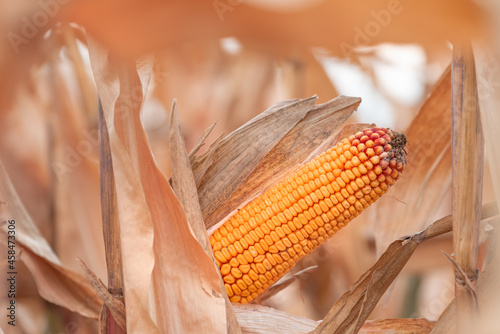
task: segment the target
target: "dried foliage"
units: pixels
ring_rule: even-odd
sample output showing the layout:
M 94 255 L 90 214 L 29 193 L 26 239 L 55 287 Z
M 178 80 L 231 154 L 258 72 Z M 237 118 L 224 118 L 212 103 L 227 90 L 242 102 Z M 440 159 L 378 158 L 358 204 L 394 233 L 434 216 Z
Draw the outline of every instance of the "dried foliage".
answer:
M 499 94 L 498 33 L 493 27 L 500 17 L 499 9 L 483 2 L 429 1 L 275 1 L 93 1 L 2 2 L 1 6 L 3 41 L 0 48 L 0 242 L 5 276 L 9 270 L 9 233 L 15 220 L 16 298 L 6 296 L 11 287 L 5 279 L 0 285 L 1 333 L 77 332 L 81 333 L 443 333 L 468 332 L 472 323 L 478 331 L 498 332 L 499 293 L 498 203 L 500 199 Z M 251 305 L 230 304 L 208 240 L 214 227 L 302 164 L 373 121 L 354 112 L 369 99 L 347 96 L 341 82 L 353 67 L 395 111 L 392 120 L 408 138 L 408 163 L 401 178 L 381 200 L 307 258 Z M 399 77 L 375 67 L 388 61 L 380 51 L 387 45 L 417 44 L 426 57 L 418 80 L 425 93 L 413 105 L 400 102 L 382 83 Z M 8 324 L 5 310 L 14 300 L 17 307 L 16 328 Z M 444 40 L 452 41 L 453 54 Z

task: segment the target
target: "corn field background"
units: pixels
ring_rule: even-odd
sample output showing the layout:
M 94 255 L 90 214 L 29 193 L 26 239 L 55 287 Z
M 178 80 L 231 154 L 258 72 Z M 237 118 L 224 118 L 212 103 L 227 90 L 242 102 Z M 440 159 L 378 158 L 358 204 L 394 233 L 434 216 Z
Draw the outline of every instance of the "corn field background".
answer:
M 493 1 L 421 1 L 247 0 L 181 1 L 13 0 L 0 3 L 0 154 L 0 270 L 0 332 L 13 333 L 499 333 L 498 313 L 500 309 L 498 230 L 500 187 L 500 136 L 499 5 Z M 404 132 L 408 140 L 408 162 L 402 177 L 383 197 L 296 266 L 265 295 L 248 305 L 229 303 L 213 255 L 208 236 L 227 215 L 246 204 L 305 162 L 340 140 L 372 124 Z

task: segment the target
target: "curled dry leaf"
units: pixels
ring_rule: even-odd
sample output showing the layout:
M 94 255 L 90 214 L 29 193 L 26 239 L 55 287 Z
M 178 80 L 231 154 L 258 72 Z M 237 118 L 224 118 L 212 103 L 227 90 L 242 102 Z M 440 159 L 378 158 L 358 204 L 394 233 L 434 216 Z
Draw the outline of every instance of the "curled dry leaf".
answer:
M 232 147 L 231 156 L 242 161 L 236 167 L 230 162 L 235 160 L 222 161 L 214 160 L 217 165 L 213 164 L 211 176 L 207 181 L 206 192 L 199 192 L 203 210 L 203 203 L 207 203 L 212 210 L 204 209 L 205 226 L 210 227 L 219 222 L 236 208 L 251 200 L 268 187 L 272 186 L 289 174 L 317 147 L 342 125 L 346 119 L 358 108 L 361 98 L 341 96 L 328 102 L 313 107 L 315 98 L 306 99 L 297 101 L 285 101 L 272 107 L 266 112 L 267 122 L 264 127 L 259 126 L 255 121 L 251 121 L 226 137 L 219 145 L 220 148 L 233 138 L 238 138 Z M 218 184 L 219 182 L 231 185 L 232 192 L 228 191 L 225 199 L 219 202 L 220 195 L 217 190 L 207 184 Z M 262 138 L 259 142 L 252 140 L 253 137 Z M 244 135 L 248 132 L 252 133 L 251 137 Z M 264 139 L 264 134 L 268 135 L 268 139 Z M 239 174 L 243 168 L 245 174 Z M 228 151 L 225 147 L 220 150 Z
M 26 265 L 32 274 L 41 296 L 50 302 L 64 307 L 87 317 L 97 319 L 101 305 L 101 302 L 94 292 L 85 278 L 63 267 L 59 259 L 46 241 L 41 235 L 38 229 L 26 211 L 10 181 L 1 161 L 0 164 L 0 220 L 6 222 L 2 227 L 2 233 L 6 233 L 2 240 L 7 240 L 7 221 L 15 220 L 16 252 L 18 256 L 22 252 L 20 258 Z
M 209 127 L 203 133 L 198 139 L 193 148 L 189 154 L 190 164 L 194 166 L 195 162 L 196 154 L 199 150 L 204 144 L 205 139 L 206 139 L 216 125 L 216 122 Z M 202 170 L 204 171 L 197 173 L 200 177 L 204 174 L 206 170 Z
M 226 331 L 226 313 L 221 291 L 220 281 L 213 263 L 191 233 L 182 206 L 173 192 L 167 180 L 155 164 L 145 132 L 140 120 L 140 111 L 151 73 L 151 69 L 147 62 L 138 67 L 135 63 L 123 62 L 112 58 L 92 40 L 89 47 L 94 75 L 108 129 L 116 189 L 122 253 L 125 304 L 127 317 L 127 332 L 133 333 L 180 332 L 202 332 L 221 333 Z M 153 300 L 148 300 L 149 295 Z

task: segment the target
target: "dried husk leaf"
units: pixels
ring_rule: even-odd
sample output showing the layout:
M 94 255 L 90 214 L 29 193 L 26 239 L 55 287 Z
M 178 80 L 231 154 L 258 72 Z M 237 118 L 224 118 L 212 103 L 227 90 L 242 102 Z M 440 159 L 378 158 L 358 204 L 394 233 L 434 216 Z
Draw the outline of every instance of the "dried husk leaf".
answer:
M 259 304 L 270 298 L 287 287 L 294 283 L 298 279 L 305 279 L 311 276 L 309 275 L 317 270 L 318 266 L 317 265 L 311 266 L 294 273 L 289 272 L 283 276 L 280 280 L 271 286 L 268 291 L 267 291 L 262 295 L 258 296 L 253 302 Z
M 403 319 L 385 319 L 366 321 L 362 328 L 360 329 L 359 333 L 364 334 L 391 334 L 395 333 L 402 334 L 419 334 L 430 333 L 433 327 L 434 322 L 423 318 L 417 319 Z
M 387 244 L 397 236 L 410 234 L 429 225 L 432 221 L 434 213 L 440 205 L 451 184 L 451 119 L 450 115 L 451 105 L 450 99 L 451 93 L 451 69 L 449 66 L 445 71 L 405 133 L 407 137 L 408 162 L 404 172 L 397 184 L 389 190 L 388 194 L 382 197 L 377 204 L 375 238 L 376 236 L 378 253 L 384 250 Z
M 211 155 L 213 150 L 213 160 L 202 177 L 198 189 L 200 204 L 206 225 L 210 226 L 218 222 L 216 218 L 208 218 L 218 208 L 222 205 L 231 207 L 231 203 L 227 203 L 230 196 L 242 183 L 268 153 L 305 115 L 313 107 L 316 97 L 312 97 L 307 99 L 286 101 L 280 102 L 257 116 L 218 142 L 216 146 L 204 154 L 198 161 L 202 163 L 203 158 Z M 193 168 L 195 179 L 198 172 L 196 164 Z
M 97 95 L 94 87 L 91 81 L 90 75 L 85 66 L 84 61 L 78 47 L 78 41 L 75 32 L 84 33 L 81 29 L 73 27 L 66 23 L 62 28 L 62 36 L 64 40 L 64 44 L 68 50 L 69 55 L 71 59 L 82 98 L 82 105 L 86 115 L 93 120 L 97 119 L 95 113 L 97 105 Z
M 194 166 L 196 155 L 200 148 L 203 146 L 206 139 L 216 125 L 216 123 L 215 123 L 205 130 L 201 136 L 200 136 L 189 154 L 190 164 Z M 198 173 L 198 175 L 202 176 L 205 172 L 205 170 L 203 171 Z
M 177 332 L 194 332 L 207 331 L 213 333 L 226 332 L 226 321 L 224 302 L 221 296 L 220 282 L 213 263 L 191 233 L 182 206 L 174 194 L 167 180 L 155 164 L 145 132 L 140 121 L 140 111 L 151 73 L 151 63 L 136 64 L 110 59 L 108 54 L 92 41 L 89 45 L 93 71 L 108 128 L 115 180 L 122 247 L 124 293 L 127 318 L 127 332 L 134 333 Z M 147 296 L 154 298 L 151 304 Z
M 300 333 L 307 333 L 314 329 L 319 324 L 316 321 L 303 317 L 295 315 L 282 311 L 264 306 L 252 304 L 251 305 L 237 304 L 233 304 L 234 309 L 243 333 L 247 334 L 254 333 L 263 334 L 267 333 L 271 334 Z
M 63 267 L 59 259 L 41 234 L 22 204 L 6 173 L 2 163 L 0 162 L 0 207 L 1 221 L 5 222 L 2 227 L 2 231 L 5 235 L 1 240 L 7 240 L 7 221 L 14 219 L 16 228 L 16 260 L 22 260 L 26 265 L 32 274 L 41 296 L 50 302 L 64 307 L 87 317 L 97 319 L 101 303 L 85 278 Z M 7 247 L 6 242 L 2 241 L 3 246 Z
M 234 304 L 235 311 L 242 328 L 242 333 L 247 334 L 271 334 L 308 333 L 314 329 L 319 323 L 307 318 L 291 314 L 271 308 L 259 305 L 246 305 Z M 413 334 L 418 334 L 429 333 L 434 323 L 425 319 L 381 319 L 377 320 L 369 320 L 365 322 L 359 332 L 363 334 L 390 334 L 394 333 Z
M 196 185 L 182 135 L 176 109 L 176 103 L 175 99 L 172 108 L 170 118 L 170 128 L 169 132 L 170 136 L 169 145 L 171 161 L 172 183 L 172 187 L 183 207 L 188 222 L 196 238 L 212 261 L 220 282 L 221 294 L 224 299 L 227 323 L 227 329 L 228 333 L 241 333 L 235 314 L 225 290 L 223 282 L 216 264 L 213 252 L 209 242 L 198 198 Z
M 293 120 L 297 123 L 291 129 L 282 134 L 279 142 L 275 143 L 265 156 L 259 160 L 252 160 L 251 172 L 234 193 L 229 196 L 211 215 L 205 218 L 205 223 L 208 228 L 219 222 L 236 208 L 255 197 L 264 190 L 272 186 L 295 170 L 297 166 L 305 160 L 311 152 L 339 128 L 359 105 L 362 99 L 353 97 L 341 96 L 326 103 L 315 106 L 309 109 L 305 115 L 296 122 L 298 117 Z M 244 156 L 248 154 L 248 151 L 254 149 L 253 142 L 247 139 L 239 150 L 240 154 Z M 285 121 L 280 117 L 276 117 L 269 123 L 274 132 L 278 125 Z M 214 180 L 235 177 L 230 174 L 219 173 Z M 212 193 L 207 193 L 208 199 L 212 197 Z M 255 150 L 261 151 L 260 147 Z M 258 132 L 263 131 L 257 128 Z

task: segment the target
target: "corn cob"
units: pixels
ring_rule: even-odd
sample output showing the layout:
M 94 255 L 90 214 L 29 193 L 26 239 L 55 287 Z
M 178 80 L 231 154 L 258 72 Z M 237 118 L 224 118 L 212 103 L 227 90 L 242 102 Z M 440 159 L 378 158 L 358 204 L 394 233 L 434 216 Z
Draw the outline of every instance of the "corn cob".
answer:
M 218 228 L 210 238 L 212 248 L 224 282 L 226 291 L 232 302 L 246 303 L 250 302 L 263 293 L 295 265 L 298 261 L 318 247 L 387 191 L 390 186 L 400 177 L 406 163 L 406 136 L 384 128 L 373 127 L 344 139 L 335 146 L 301 167 L 289 177 L 264 193 L 240 210 Z

